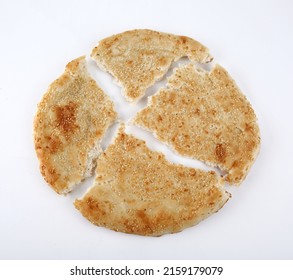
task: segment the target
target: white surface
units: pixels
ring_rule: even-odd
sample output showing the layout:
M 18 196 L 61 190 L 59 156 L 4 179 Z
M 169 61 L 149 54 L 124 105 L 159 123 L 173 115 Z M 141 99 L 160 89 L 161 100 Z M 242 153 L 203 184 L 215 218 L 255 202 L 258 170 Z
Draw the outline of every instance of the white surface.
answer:
M 292 1 L 171 1 L 74 1 L 8 1 L 0 0 L 0 126 L 1 130 L 0 145 L 0 259 L 293 259 L 293 186 L 292 181 L 293 131 L 292 94 L 293 6 Z M 240 188 L 227 188 L 234 196 L 222 210 L 197 226 L 176 234 L 155 238 L 128 235 L 93 226 L 74 209 L 72 203 L 90 184 L 90 179 L 80 189 L 65 197 L 56 195 L 46 184 L 40 174 L 33 146 L 32 124 L 37 104 L 50 83 L 62 73 L 66 63 L 83 54 L 87 54 L 100 39 L 132 28 L 148 28 L 193 37 L 209 47 L 214 59 L 227 69 L 251 102 L 259 119 L 262 138 L 261 151 L 247 178 Z M 112 85 L 112 78 L 97 71 L 96 78 L 104 89 L 119 94 L 119 87 Z

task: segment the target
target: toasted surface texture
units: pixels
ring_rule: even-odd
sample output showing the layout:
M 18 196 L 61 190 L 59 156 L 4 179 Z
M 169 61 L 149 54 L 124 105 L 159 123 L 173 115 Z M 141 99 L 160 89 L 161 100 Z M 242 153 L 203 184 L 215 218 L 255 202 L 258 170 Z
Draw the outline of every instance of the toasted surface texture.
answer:
M 106 130 L 116 118 L 116 113 L 112 102 L 98 86 L 94 80 L 90 77 L 86 69 L 85 61 L 85 57 L 80 57 L 67 64 L 65 71 L 62 75 L 49 86 L 48 90 L 39 104 L 36 116 L 34 122 L 34 138 L 35 148 L 40 164 L 40 170 L 45 179 L 54 190 L 58 193 L 65 193 L 71 190 L 72 186 L 82 181 L 85 177 L 90 176 L 95 165 L 95 160 L 101 152 L 100 141 Z
M 134 123 L 153 132 L 158 139 L 166 143 L 180 154 L 203 161 L 213 166 L 217 166 L 227 173 L 225 180 L 231 184 L 240 184 L 247 174 L 258 153 L 260 142 L 259 130 L 255 114 L 250 104 L 229 75 L 221 66 L 217 65 L 209 72 L 197 69 L 194 65 L 190 64 L 176 70 L 168 81 L 167 88 L 162 89 L 149 99 L 149 106 L 138 113 L 134 119 Z
M 177 232 L 196 224 L 221 208 L 231 196 L 223 188 L 224 180 L 214 172 L 208 172 L 169 163 L 161 153 L 152 151 L 146 146 L 145 142 L 125 133 L 121 130 L 115 140 L 98 159 L 94 185 L 81 200 L 75 200 L 75 207 L 90 221 L 94 224 L 122 232 L 142 235 L 159 236 L 164 234 Z
M 208 62 L 212 59 L 208 52 L 207 48 L 198 42 L 188 37 L 175 35 L 149 30 L 130 30 L 101 40 L 98 45 L 92 51 L 91 57 L 95 60 L 100 67 L 111 73 L 122 87 L 125 96 L 128 101 L 133 101 L 137 100 L 143 96 L 147 88 L 154 84 L 157 80 L 161 79 L 168 70 L 172 62 L 186 55 L 191 61 L 203 63 Z

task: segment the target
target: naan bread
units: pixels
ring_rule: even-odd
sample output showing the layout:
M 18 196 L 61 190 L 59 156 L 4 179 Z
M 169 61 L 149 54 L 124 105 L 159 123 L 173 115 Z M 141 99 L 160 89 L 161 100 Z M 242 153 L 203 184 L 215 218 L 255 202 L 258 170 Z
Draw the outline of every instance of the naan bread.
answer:
M 218 167 L 228 174 L 224 177 L 228 183 L 239 185 L 246 176 L 258 153 L 260 145 L 260 136 L 256 116 L 250 104 L 229 75 L 221 66 L 217 65 L 209 72 L 197 69 L 194 65 L 190 64 L 176 70 L 174 74 L 168 80 L 167 88 L 162 89 L 149 99 L 149 105 L 137 114 L 133 123 L 154 133 L 157 138 L 168 145 L 181 155 L 200 160 L 210 165 Z
M 74 60 L 67 65 L 64 73 L 56 80 L 51 85 L 38 106 L 38 110 L 34 122 L 34 137 L 35 149 L 40 162 L 40 170 L 45 179 L 52 188 L 58 193 L 66 193 L 70 191 L 74 185 L 79 183 L 86 177 L 90 176 L 95 166 L 95 161 L 101 152 L 100 141 L 108 127 L 113 123 L 116 118 L 116 113 L 112 102 L 89 75 L 86 69 L 85 56 Z
M 117 82 L 122 86 L 125 97 L 129 101 L 136 101 L 145 95 L 146 89 L 162 78 L 169 68 L 172 62 L 177 60 L 182 57 L 187 56 L 191 61 L 196 62 L 205 63 L 211 61 L 211 57 L 208 52 L 207 48 L 198 42 L 190 38 L 184 36 L 180 36 L 149 30 L 130 30 L 101 40 L 98 45 L 92 51 L 91 57 L 96 61 L 99 66 L 109 72 L 115 77 Z
M 141 235 L 158 236 L 168 233 L 174 233 L 196 224 L 216 212 L 226 203 L 231 195 L 223 189 L 224 180 L 214 172 L 207 172 L 200 170 L 169 163 L 162 153 L 152 151 L 146 146 L 145 142 L 125 133 L 121 130 L 115 140 L 98 159 L 94 185 L 85 195 L 82 199 L 75 201 L 75 207 L 91 222 L 96 225 L 106 227 L 116 231 Z

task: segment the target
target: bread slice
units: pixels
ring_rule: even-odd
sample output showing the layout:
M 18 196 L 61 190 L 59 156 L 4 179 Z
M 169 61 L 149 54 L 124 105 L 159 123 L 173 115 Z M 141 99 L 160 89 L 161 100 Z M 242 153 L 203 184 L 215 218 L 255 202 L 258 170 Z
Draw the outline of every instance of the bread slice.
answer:
M 61 76 L 50 85 L 41 102 L 39 103 L 37 113 L 34 120 L 34 137 L 35 149 L 40 162 L 40 170 L 45 179 L 52 188 L 59 194 L 69 192 L 75 184 L 79 183 L 86 177 L 90 176 L 95 166 L 95 161 L 101 152 L 100 142 L 102 137 L 109 126 L 113 123 L 116 118 L 116 113 L 112 102 L 109 98 L 89 75 L 86 68 L 85 56 L 73 60 L 67 64 L 65 71 Z
M 161 79 L 168 70 L 172 62 L 177 60 L 182 57 L 187 56 L 191 61 L 196 62 L 205 63 L 212 60 L 207 48 L 198 42 L 190 38 L 183 36 L 179 36 L 145 29 L 143 30 L 133 30 L 124 32 L 101 40 L 98 45 L 92 51 L 91 56 L 101 68 L 111 73 L 122 87 L 126 99 L 131 102 L 139 99 L 144 96 L 146 89 L 152 85 L 158 80 Z
M 167 88 L 162 89 L 149 99 L 149 105 L 135 116 L 133 123 L 153 132 L 157 138 L 168 145 L 181 155 L 200 160 L 210 165 L 218 167 L 228 174 L 224 177 L 228 183 L 239 185 L 245 178 L 258 153 L 260 145 L 260 136 L 256 116 L 250 104 L 229 75 L 221 66 L 217 65 L 209 72 L 197 69 L 194 65 L 190 64 L 176 70 L 168 81 Z
M 115 140 L 98 159 L 97 164 L 95 181 L 93 187 L 86 193 L 82 199 L 74 201 L 75 207 L 91 222 L 96 225 L 106 227 L 116 231 L 141 235 L 158 236 L 168 233 L 178 232 L 188 227 L 193 226 L 217 211 L 226 203 L 231 195 L 223 189 L 224 180 L 214 172 L 208 172 L 169 163 L 162 153 L 152 151 L 146 146 L 145 142 L 125 133 L 122 128 Z

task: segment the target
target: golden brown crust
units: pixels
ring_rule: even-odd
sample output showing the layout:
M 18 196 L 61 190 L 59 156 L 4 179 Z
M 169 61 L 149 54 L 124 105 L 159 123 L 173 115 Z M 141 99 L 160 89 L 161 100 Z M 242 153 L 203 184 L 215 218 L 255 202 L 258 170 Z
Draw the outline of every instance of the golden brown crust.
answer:
M 169 163 L 161 153 L 151 151 L 144 142 L 121 131 L 116 139 L 98 159 L 94 186 L 88 191 L 82 199 L 75 201 L 75 207 L 90 221 L 94 224 L 122 232 L 142 235 L 159 236 L 168 233 L 178 232 L 188 227 L 193 226 L 213 213 L 217 212 L 226 202 L 230 196 L 223 188 L 224 180 L 214 172 L 208 172 Z
M 255 114 L 250 104 L 229 75 L 221 66 L 216 65 L 210 73 L 197 69 L 194 65 L 190 64 L 176 70 L 169 80 L 166 89 L 162 89 L 150 99 L 149 106 L 139 112 L 133 122 L 155 133 L 156 137 L 169 145 L 177 152 L 182 155 L 201 160 L 211 165 L 218 166 L 227 173 L 226 180 L 231 184 L 240 184 L 247 174 L 258 153 L 260 142 L 259 129 Z
M 99 151 L 99 142 L 106 130 L 116 118 L 116 113 L 112 102 L 98 86 L 94 80 L 88 75 L 85 64 L 85 56 L 74 60 L 67 65 L 64 73 L 56 80 L 51 85 L 38 106 L 38 110 L 34 122 L 34 137 L 35 147 L 40 163 L 40 170 L 45 179 L 57 193 L 67 193 L 73 185 L 79 183 L 84 177 L 89 175 L 87 169 L 89 165 L 89 153 L 94 149 L 97 155 Z
M 128 101 L 135 101 L 142 97 L 145 93 L 146 89 L 152 85 L 158 80 L 163 77 L 168 70 L 172 62 L 186 55 L 191 61 L 204 63 L 211 61 L 211 57 L 208 52 L 207 48 L 198 42 L 188 37 L 175 35 L 149 30 L 130 30 L 101 40 L 98 45 L 92 51 L 91 57 L 103 68 L 110 72 L 116 78 L 118 82 L 123 88 L 124 94 Z

